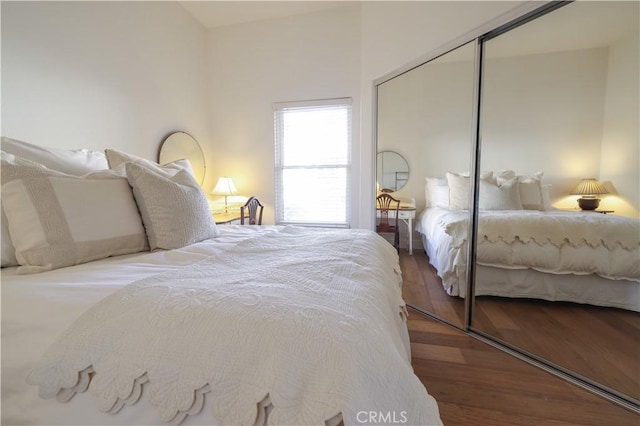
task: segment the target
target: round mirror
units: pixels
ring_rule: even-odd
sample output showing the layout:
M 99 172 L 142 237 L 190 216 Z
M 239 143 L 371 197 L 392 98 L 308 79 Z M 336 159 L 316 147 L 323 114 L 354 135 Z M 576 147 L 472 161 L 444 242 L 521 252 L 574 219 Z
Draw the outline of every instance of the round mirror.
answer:
M 407 162 L 404 157 L 397 153 L 392 151 L 382 151 L 377 154 L 377 169 L 376 176 L 377 186 L 379 190 L 389 189 L 387 190 L 397 191 L 405 186 L 409 179 L 409 167 Z
M 158 159 L 159 163 L 163 164 L 182 159 L 188 159 L 193 170 L 195 179 L 201 185 L 204 181 L 206 167 L 204 155 L 199 143 L 190 135 L 184 132 L 175 132 L 168 135 L 161 144 Z

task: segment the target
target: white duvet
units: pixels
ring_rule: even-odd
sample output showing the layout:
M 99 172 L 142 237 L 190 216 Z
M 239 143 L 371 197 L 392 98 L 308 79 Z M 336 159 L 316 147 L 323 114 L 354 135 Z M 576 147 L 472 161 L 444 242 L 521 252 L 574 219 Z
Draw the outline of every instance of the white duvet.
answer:
M 517 272 L 535 271 L 558 276 L 585 277 L 574 282 L 610 282 L 613 286 L 624 287 L 622 294 L 630 295 L 628 301 L 621 301 L 609 306 L 618 306 L 637 310 L 640 303 L 637 299 L 640 277 L 640 221 L 617 216 L 578 212 L 518 210 L 514 211 L 484 211 L 479 213 L 477 259 L 477 264 L 483 267 L 482 271 L 501 269 L 511 270 L 511 276 L 524 275 Z M 425 210 L 421 216 L 416 228 L 426 238 L 426 249 L 434 266 L 442 280 L 448 294 L 463 297 L 466 283 L 468 211 L 431 208 Z M 508 288 L 504 287 L 503 293 L 495 295 L 509 296 Z M 513 293 L 512 297 L 525 297 L 526 293 Z M 496 277 L 492 275 L 490 279 L 495 281 Z M 557 300 L 552 297 L 545 297 L 550 300 Z M 538 294 L 531 297 L 542 297 Z
M 115 258 L 50 272 L 40 281 L 3 270 L 2 297 L 2 424 L 158 424 L 160 417 L 180 421 L 188 414 L 184 424 L 231 424 L 256 422 L 257 404 L 267 399 L 274 406 L 268 420 L 278 424 L 322 424 L 339 413 L 348 425 L 357 423 L 360 411 L 393 412 L 407 417 L 412 424 L 440 424 L 436 405 L 411 370 L 406 347 L 406 329 L 400 316 L 401 301 L 393 249 L 372 233 L 337 231 L 338 239 L 330 244 L 326 232 L 300 234 L 298 230 L 249 227 L 221 227 L 223 237 L 179 250 Z M 63 383 L 68 371 L 97 371 L 87 392 L 76 394 L 67 404 L 37 398 L 37 387 L 26 385 L 25 378 L 57 335 L 94 303 L 114 292 L 80 320 L 48 353 L 48 357 L 29 379 L 41 385 L 44 397 L 56 394 L 63 399 L 72 396 L 75 391 L 63 390 L 78 384 L 78 374 L 73 375 L 72 384 Z M 121 408 L 122 402 L 133 403 L 112 416 L 98 411 L 94 396 L 102 409 Z M 256 233 L 270 234 L 235 244 Z M 135 393 L 145 381 L 141 399 Z M 331 260 L 333 268 L 319 267 Z M 318 248 L 331 244 L 331 252 Z M 135 285 L 123 286 L 142 277 Z M 161 271 L 166 278 L 154 276 Z

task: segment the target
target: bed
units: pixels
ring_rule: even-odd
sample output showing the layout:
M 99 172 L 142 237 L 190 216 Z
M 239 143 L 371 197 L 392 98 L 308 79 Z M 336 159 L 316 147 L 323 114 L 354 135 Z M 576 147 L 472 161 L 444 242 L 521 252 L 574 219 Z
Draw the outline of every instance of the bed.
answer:
M 103 163 L 89 168 L 99 169 L 97 183 L 80 182 L 88 177 L 65 175 L 3 151 L 3 225 L 8 224 L 17 264 L 7 266 L 3 240 L 2 301 L 2 424 L 204 424 L 391 424 L 402 418 L 409 424 L 441 425 L 437 405 L 412 370 L 398 256 L 389 244 L 370 230 L 329 230 L 271 226 L 216 226 L 211 219 L 205 225 L 186 222 L 191 229 L 169 238 L 174 225 L 181 225 L 171 191 L 160 191 L 161 199 L 168 199 L 174 214 L 170 216 L 144 188 L 149 170 L 164 166 L 125 160 L 125 176 L 104 178 Z M 93 209 L 82 189 L 88 184 L 90 193 L 108 188 L 110 204 L 122 203 L 116 212 L 91 213 L 111 226 L 88 228 L 73 199 L 85 200 L 82 208 Z M 20 190 L 33 194 L 44 180 L 55 196 L 45 204 L 52 209 L 47 219 L 37 215 L 38 206 L 26 205 Z M 178 167 L 163 172 L 161 183 L 187 185 L 182 201 L 200 199 L 192 179 Z M 139 206 L 139 223 L 123 225 L 113 222 L 112 215 L 133 218 L 135 211 L 118 212 L 133 200 Z M 70 235 L 48 229 L 47 220 L 66 219 Z M 39 221 L 26 236 L 21 234 L 21 217 Z M 29 247 L 42 239 L 42 231 L 52 247 Z M 27 176 L 16 177 L 17 169 L 28 168 Z M 193 214 L 208 207 L 205 202 L 186 203 L 200 205 Z M 129 196 L 120 179 L 129 179 Z M 85 155 L 71 162 L 87 164 Z M 185 233 L 198 241 L 183 241 Z M 59 253 L 60 246 L 68 249 L 64 256 Z M 139 239 L 140 228 L 147 238 Z M 69 171 L 57 163 L 52 166 Z
M 538 208 L 480 209 L 478 216 L 478 232 L 476 258 L 475 294 L 519 298 L 534 298 L 552 301 L 564 301 L 640 311 L 640 220 L 590 212 L 566 211 L 545 207 L 542 198 Z M 423 246 L 431 264 L 435 268 L 448 295 L 462 297 L 466 295 L 468 211 L 464 205 L 451 209 L 447 179 L 437 179 L 427 183 L 429 206 L 422 212 L 416 227 L 422 238 Z M 485 173 L 484 178 L 491 184 L 492 177 Z M 506 203 L 497 203 L 502 208 Z

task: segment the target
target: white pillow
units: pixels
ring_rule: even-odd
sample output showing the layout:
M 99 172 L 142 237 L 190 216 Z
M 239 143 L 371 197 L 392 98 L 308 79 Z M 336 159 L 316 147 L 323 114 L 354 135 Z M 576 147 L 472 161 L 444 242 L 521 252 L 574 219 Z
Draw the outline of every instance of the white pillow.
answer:
M 160 170 L 156 167 L 149 168 L 139 163 L 125 163 L 126 173 L 140 211 L 151 249 L 173 249 L 183 247 L 209 238 L 213 238 L 219 235 L 204 192 L 191 174 L 185 170 L 181 170 L 174 174 L 172 170 Z
M 465 210 L 469 209 L 470 178 L 468 173 L 460 173 L 446 172 L 446 177 L 449 190 L 449 208 L 453 210 Z M 482 172 L 480 176 L 480 180 L 493 181 L 493 174 L 490 170 L 489 172 Z
M 533 210 L 545 210 L 542 191 L 541 179 L 544 173 L 542 172 L 538 172 L 531 175 L 520 175 L 516 176 L 519 182 L 519 189 L 521 202 L 524 209 Z M 499 185 L 511 178 L 506 179 L 498 176 L 496 180 Z
M 137 207 L 127 180 L 107 170 L 80 177 L 64 174 L 9 155 L 2 152 L 2 201 L 19 266 L 17 273 L 34 273 L 74 265 L 112 256 L 148 250 L 147 240 Z
M 169 170 L 173 170 L 173 175 L 182 169 L 186 169 L 193 177 L 194 173 L 192 167 L 188 159 L 182 159 L 171 162 L 162 166 L 155 162 L 127 153 L 112 149 L 106 149 L 105 152 L 106 157 L 110 169 L 117 169 L 128 163 L 133 163 L 138 164 L 148 169 L 153 170 L 161 174 L 165 173 Z
M 494 183 L 486 180 L 480 180 L 479 185 L 479 210 L 518 210 L 522 209 L 518 187 L 519 183 L 517 178 L 504 181 L 500 186 Z
M 77 176 L 81 176 L 93 171 L 109 169 L 104 153 L 85 149 L 73 150 L 41 147 L 29 143 L 16 140 L 5 137 L 0 138 L 2 151 L 36 163 L 41 164 L 50 169 L 65 173 L 69 175 Z
M 551 184 L 543 184 L 541 185 L 542 189 L 543 209 L 546 211 L 552 210 L 556 210 L 555 209 L 552 204 L 550 197 Z
M 449 189 L 446 178 L 426 177 L 425 191 L 426 207 L 432 207 L 449 208 Z

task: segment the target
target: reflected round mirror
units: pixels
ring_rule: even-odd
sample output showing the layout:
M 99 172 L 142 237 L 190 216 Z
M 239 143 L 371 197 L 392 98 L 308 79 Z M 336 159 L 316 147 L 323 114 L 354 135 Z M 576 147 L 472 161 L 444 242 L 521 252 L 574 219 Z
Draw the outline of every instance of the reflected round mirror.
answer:
M 377 164 L 376 181 L 379 190 L 388 189 L 396 192 L 405 186 L 409 179 L 409 167 L 407 162 L 404 157 L 397 153 L 392 151 L 382 151 L 377 154 Z
M 204 181 L 206 166 L 203 152 L 197 141 L 190 135 L 184 132 L 174 132 L 169 135 L 161 144 L 158 160 L 160 164 L 164 164 L 181 159 L 188 159 L 193 170 L 195 179 L 201 185 Z

